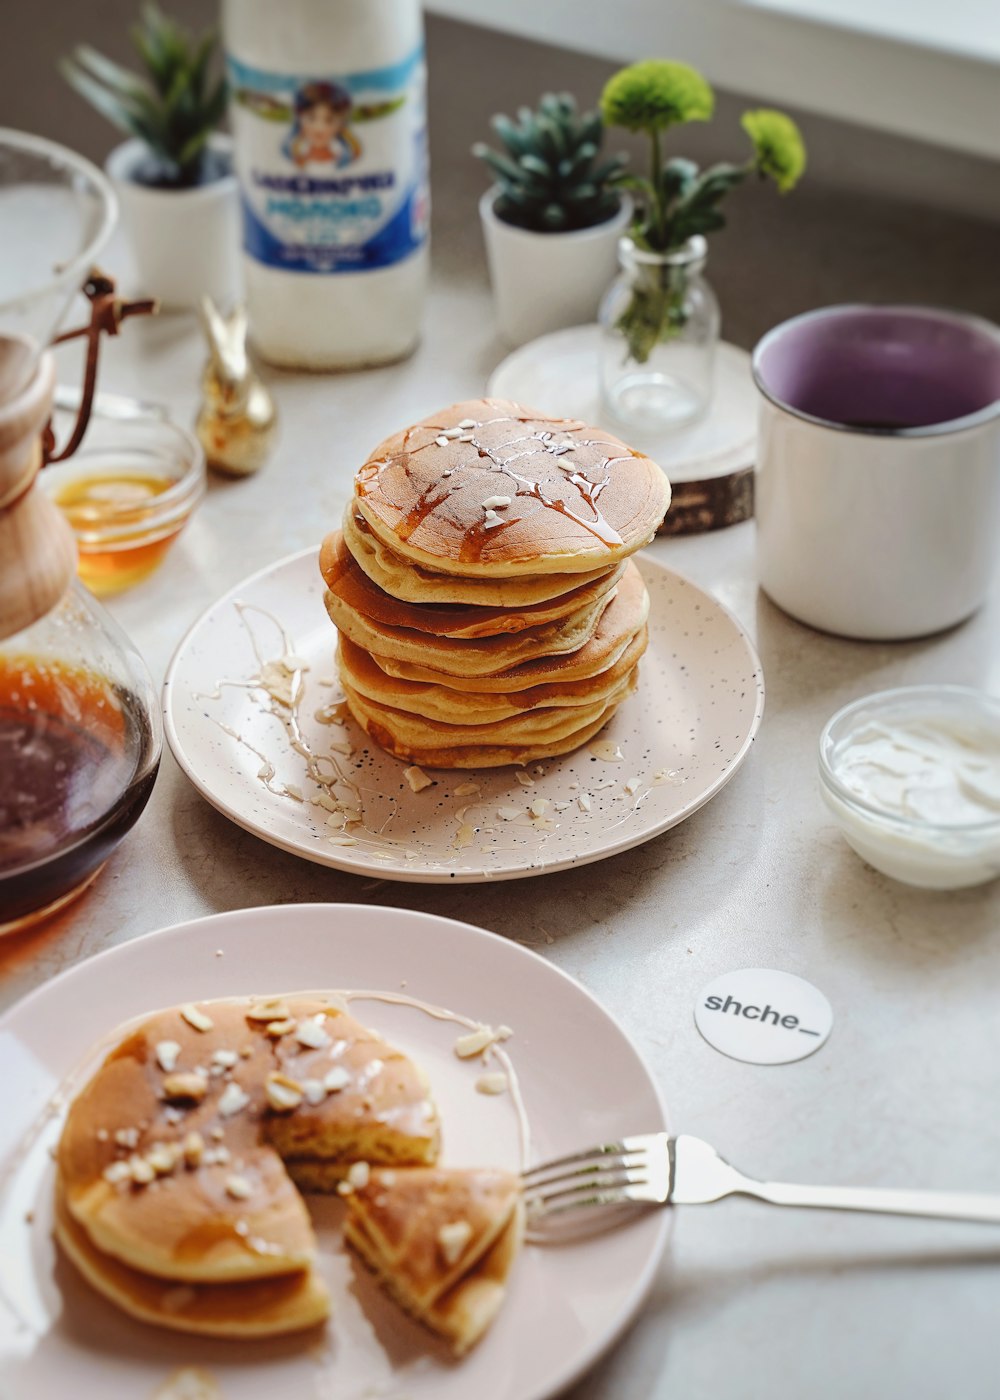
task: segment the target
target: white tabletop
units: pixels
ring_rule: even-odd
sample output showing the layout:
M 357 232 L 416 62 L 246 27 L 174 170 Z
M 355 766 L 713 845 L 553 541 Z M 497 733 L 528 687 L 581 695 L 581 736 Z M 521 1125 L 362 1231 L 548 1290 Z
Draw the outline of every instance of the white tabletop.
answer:
M 816 790 L 816 748 L 822 724 L 845 701 L 878 688 L 921 681 L 959 681 L 1000 693 L 1000 598 L 960 629 L 919 644 L 853 644 L 817 634 L 782 616 L 755 588 L 752 523 L 710 535 L 657 541 L 651 552 L 716 595 L 755 636 L 765 671 L 768 698 L 762 729 L 745 767 L 716 799 L 674 832 L 605 863 L 546 877 L 480 888 L 413 886 L 363 879 L 310 865 L 237 829 L 198 796 L 166 752 L 150 805 L 89 894 L 48 926 L 0 943 L 0 1004 L 7 1004 L 78 960 L 161 926 L 207 913 L 260 904 L 344 900 L 401 905 L 467 920 L 528 944 L 582 981 L 624 1023 L 656 1071 L 679 1129 L 705 1137 L 749 1173 L 778 1179 L 1000 1190 L 1000 885 L 949 895 L 926 894 L 891 882 L 863 865 L 833 829 Z M 580 1400 L 805 1398 L 994 1396 L 1000 1235 L 986 1227 L 795 1212 L 734 1201 L 679 1210 L 672 1250 L 636 1329 L 576 1392 Z M 199 514 L 157 575 L 110 605 L 160 681 L 178 638 L 211 601 L 252 571 L 317 541 L 338 522 L 356 467 L 382 435 L 449 401 L 478 394 L 500 355 L 481 278 L 454 266 L 434 284 L 423 343 L 410 362 L 346 376 L 271 375 L 283 428 L 275 459 L 256 478 L 214 480 Z M 795 972 L 816 984 L 834 1005 L 834 1032 L 814 1057 L 786 1066 L 754 1067 L 725 1058 L 702 1041 L 692 1021 L 695 997 L 708 981 L 727 969 L 757 965 Z M 193 416 L 202 349 L 193 320 L 173 316 L 154 324 L 131 323 L 108 351 L 102 387 L 162 400 L 185 422 Z

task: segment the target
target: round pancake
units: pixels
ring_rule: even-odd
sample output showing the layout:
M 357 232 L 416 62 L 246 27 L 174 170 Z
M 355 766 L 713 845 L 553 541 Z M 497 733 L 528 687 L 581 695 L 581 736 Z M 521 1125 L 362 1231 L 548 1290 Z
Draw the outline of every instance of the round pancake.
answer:
M 472 638 L 449 638 L 380 623 L 349 607 L 345 600 L 326 589 L 323 602 L 339 632 L 367 651 L 419 665 L 426 665 L 454 675 L 477 677 L 503 671 L 535 658 L 577 651 L 592 636 L 607 605 L 607 598 L 598 598 L 564 618 L 514 633 Z
M 394 678 L 432 683 L 470 692 L 499 693 L 516 693 L 537 685 L 586 679 L 598 674 L 618 659 L 645 625 L 649 610 L 649 598 L 639 570 L 630 561 L 614 596 L 602 613 L 592 637 L 576 651 L 568 655 L 547 655 L 500 672 L 471 676 L 457 675 L 432 666 L 397 659 L 367 647 L 378 667 Z
M 344 685 L 347 704 L 355 718 L 371 733 L 373 723 L 391 733 L 396 746 L 412 750 L 440 747 L 457 748 L 486 746 L 495 749 L 554 743 L 584 728 L 608 708 L 621 702 L 635 688 L 635 671 L 622 678 L 607 697 L 584 705 L 529 710 L 505 719 L 483 724 L 456 724 L 438 721 L 378 703 Z
M 522 691 L 492 693 L 460 690 L 427 681 L 410 681 L 388 675 L 367 652 L 341 637 L 337 655 L 338 668 L 342 682 L 373 701 L 431 719 L 451 724 L 483 724 L 505 719 L 532 709 L 559 706 L 582 706 L 606 698 L 615 687 L 637 664 L 648 642 L 645 626 L 611 665 L 592 677 L 569 682 L 553 682 L 531 686 Z
M 208 1027 L 200 1031 L 177 1007 L 157 1013 L 126 1032 L 70 1107 L 56 1156 L 69 1211 L 98 1250 L 143 1273 L 186 1282 L 231 1282 L 300 1270 L 312 1264 L 316 1246 L 307 1210 L 283 1163 L 284 1158 L 318 1159 L 343 1166 L 361 1159 L 387 1163 L 426 1163 L 436 1159 L 439 1129 L 424 1076 L 413 1062 L 337 1007 L 316 997 L 285 997 L 265 1021 L 254 998 L 236 999 L 207 1004 Z M 275 1071 L 298 1084 L 318 1084 L 320 1095 L 280 1112 L 269 1103 L 267 1079 Z M 167 1154 L 167 1163 L 145 1184 L 123 1170 L 128 1164 Z M 324 1079 L 336 1068 L 345 1082 L 324 1093 Z M 164 1044 L 176 1048 L 172 1070 L 163 1069 Z M 188 1161 L 185 1147 L 195 1133 L 201 1149 Z M 188 1095 L 176 1075 L 202 1081 Z M 186 1153 L 171 1164 L 169 1155 L 182 1147 Z
M 358 564 L 377 586 L 390 595 L 406 602 L 442 604 L 469 604 L 518 609 L 555 598 L 586 583 L 596 582 L 608 573 L 608 567 L 570 574 L 553 573 L 513 578 L 467 578 L 435 572 L 404 559 L 374 535 L 352 501 L 345 511 L 341 528 L 347 545 Z
M 449 638 L 474 638 L 519 632 L 564 618 L 604 598 L 616 584 L 624 568 L 624 564 L 609 570 L 593 582 L 586 582 L 555 598 L 520 608 L 451 604 L 415 603 L 398 600 L 376 585 L 356 562 L 340 531 L 336 531 L 325 537 L 320 552 L 320 570 L 328 588 L 344 607 L 378 624 L 409 629 Z
M 355 505 L 375 535 L 408 560 L 436 571 L 472 577 L 504 577 L 593 570 L 618 562 L 652 540 L 669 504 L 670 484 L 658 465 L 605 431 L 571 419 L 555 419 L 505 400 L 477 400 L 456 404 L 385 440 L 355 476 Z
M 97 1291 L 132 1317 L 161 1327 L 208 1336 L 257 1339 L 304 1330 L 325 1321 L 331 1308 L 328 1292 L 319 1275 L 311 1268 L 290 1274 L 237 1283 L 184 1284 L 144 1274 L 99 1251 L 67 1209 L 61 1186 L 57 1184 L 54 1234 L 61 1247 L 89 1284 Z
M 610 704 L 589 724 L 558 741 L 515 747 L 480 745 L 449 747 L 417 748 L 398 743 L 390 731 L 376 720 L 355 716 L 376 743 L 399 759 L 428 768 L 465 769 L 519 765 L 555 757 L 580 747 L 594 737 L 613 715 L 618 705 Z

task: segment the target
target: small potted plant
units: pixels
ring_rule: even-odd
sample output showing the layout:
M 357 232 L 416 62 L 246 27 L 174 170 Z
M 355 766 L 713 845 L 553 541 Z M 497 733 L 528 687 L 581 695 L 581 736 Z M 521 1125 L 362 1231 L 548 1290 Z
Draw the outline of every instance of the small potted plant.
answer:
M 157 296 L 166 309 L 191 308 L 206 294 L 226 305 L 238 292 L 239 209 L 230 142 L 216 130 L 227 106 L 225 80 L 209 75 L 217 37 L 213 31 L 195 38 L 151 4 L 145 5 L 131 36 L 146 73 L 135 74 L 83 44 L 59 65 L 67 81 L 107 119 L 131 137 L 110 153 L 105 168 L 115 183 L 142 290 Z
M 625 168 L 622 156 L 600 159 L 603 129 L 599 112 L 580 114 L 570 94 L 545 94 L 536 110 L 520 109 L 517 122 L 499 114 L 491 122 L 506 151 L 499 152 L 480 142 L 472 148 L 496 176 L 496 183 L 481 197 L 480 211 L 500 333 L 513 346 L 549 331 L 593 320 L 603 290 L 614 271 L 617 242 L 628 221 L 632 204 L 615 183 Z
M 649 174 L 620 176 L 634 198 L 632 225 L 618 247 L 621 271 L 602 302 L 602 386 L 606 409 L 620 422 L 646 428 L 681 427 L 705 413 L 711 399 L 714 352 L 721 319 L 713 291 L 702 275 L 707 256 L 706 237 L 726 224 L 720 206 L 727 195 L 752 174 L 771 179 L 782 194 L 793 188 L 805 169 L 805 147 L 795 123 L 783 113 L 767 109 L 747 111 L 740 121 L 753 149 L 748 159 L 739 164 L 717 163 L 704 169 L 680 156 L 664 160 L 661 135 L 672 126 L 712 119 L 715 94 L 699 72 L 681 63 L 653 60 L 627 66 L 608 80 L 600 100 L 604 123 L 647 135 L 649 143 Z

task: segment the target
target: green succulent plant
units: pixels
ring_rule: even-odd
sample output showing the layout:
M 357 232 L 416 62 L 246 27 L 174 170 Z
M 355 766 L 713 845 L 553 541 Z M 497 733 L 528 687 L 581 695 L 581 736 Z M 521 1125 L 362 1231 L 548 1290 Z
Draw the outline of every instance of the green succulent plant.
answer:
M 151 158 L 135 175 L 143 183 L 165 186 L 188 187 L 214 177 L 218 173 L 208 141 L 224 114 L 226 105 L 226 80 L 211 78 L 209 68 L 218 37 L 214 30 L 195 37 L 163 13 L 153 2 L 143 6 L 140 23 L 132 29 L 132 39 L 146 72 L 137 75 L 82 43 L 60 62 L 60 71 L 73 88 L 117 128 L 140 139 L 147 147 Z
M 485 161 L 494 174 L 500 191 L 494 207 L 498 217 L 508 223 L 538 232 L 563 232 L 591 227 L 613 217 L 622 201 L 616 183 L 626 167 L 622 155 L 599 159 L 603 138 L 603 124 L 599 112 L 579 113 L 573 96 L 565 94 L 544 94 L 536 111 L 521 107 L 516 120 L 497 114 L 491 123 L 506 151 L 501 153 L 481 142 L 473 146 L 473 153 Z

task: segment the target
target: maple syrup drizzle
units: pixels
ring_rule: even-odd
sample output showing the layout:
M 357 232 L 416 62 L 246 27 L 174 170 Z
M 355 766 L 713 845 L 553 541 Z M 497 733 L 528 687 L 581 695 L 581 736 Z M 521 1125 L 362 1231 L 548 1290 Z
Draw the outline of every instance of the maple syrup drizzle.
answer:
M 591 521 L 561 500 L 546 493 L 541 482 L 531 480 L 513 469 L 511 464 L 522 458 L 533 458 L 539 456 L 539 448 L 532 447 L 506 458 L 495 455 L 521 443 L 539 443 L 543 452 L 558 457 L 549 447 L 550 431 L 523 434 L 504 443 L 494 452 L 473 435 L 480 429 L 502 423 L 523 424 L 533 421 L 511 416 L 501 416 L 475 424 L 469 444 L 498 470 L 525 489 L 516 491 L 516 496 L 527 496 L 573 521 L 609 547 L 622 545 L 622 539 L 602 514 L 596 502 L 611 480 L 610 468 L 636 454 L 621 454 L 605 457 L 598 469 L 604 474 L 596 482 L 581 471 L 562 474 L 593 512 Z M 370 483 L 376 482 L 386 467 L 402 464 L 403 471 L 409 478 L 408 457 L 437 445 L 437 439 L 446 430 L 432 425 L 418 425 L 405 431 L 401 454 L 370 465 L 358 474 L 357 487 L 359 495 L 369 495 Z M 440 482 L 433 482 L 420 493 L 417 503 L 394 531 L 404 541 L 459 488 L 460 483 L 440 492 Z M 499 532 L 500 526 L 485 532 L 480 525 L 474 525 L 467 534 L 459 555 L 463 562 L 479 560 L 489 535 Z M 575 446 L 610 448 L 617 446 L 599 439 L 581 439 Z M 421 430 L 430 434 L 428 439 L 414 447 L 410 446 L 413 434 Z M 570 426 L 560 430 L 568 435 L 584 425 L 568 419 Z

